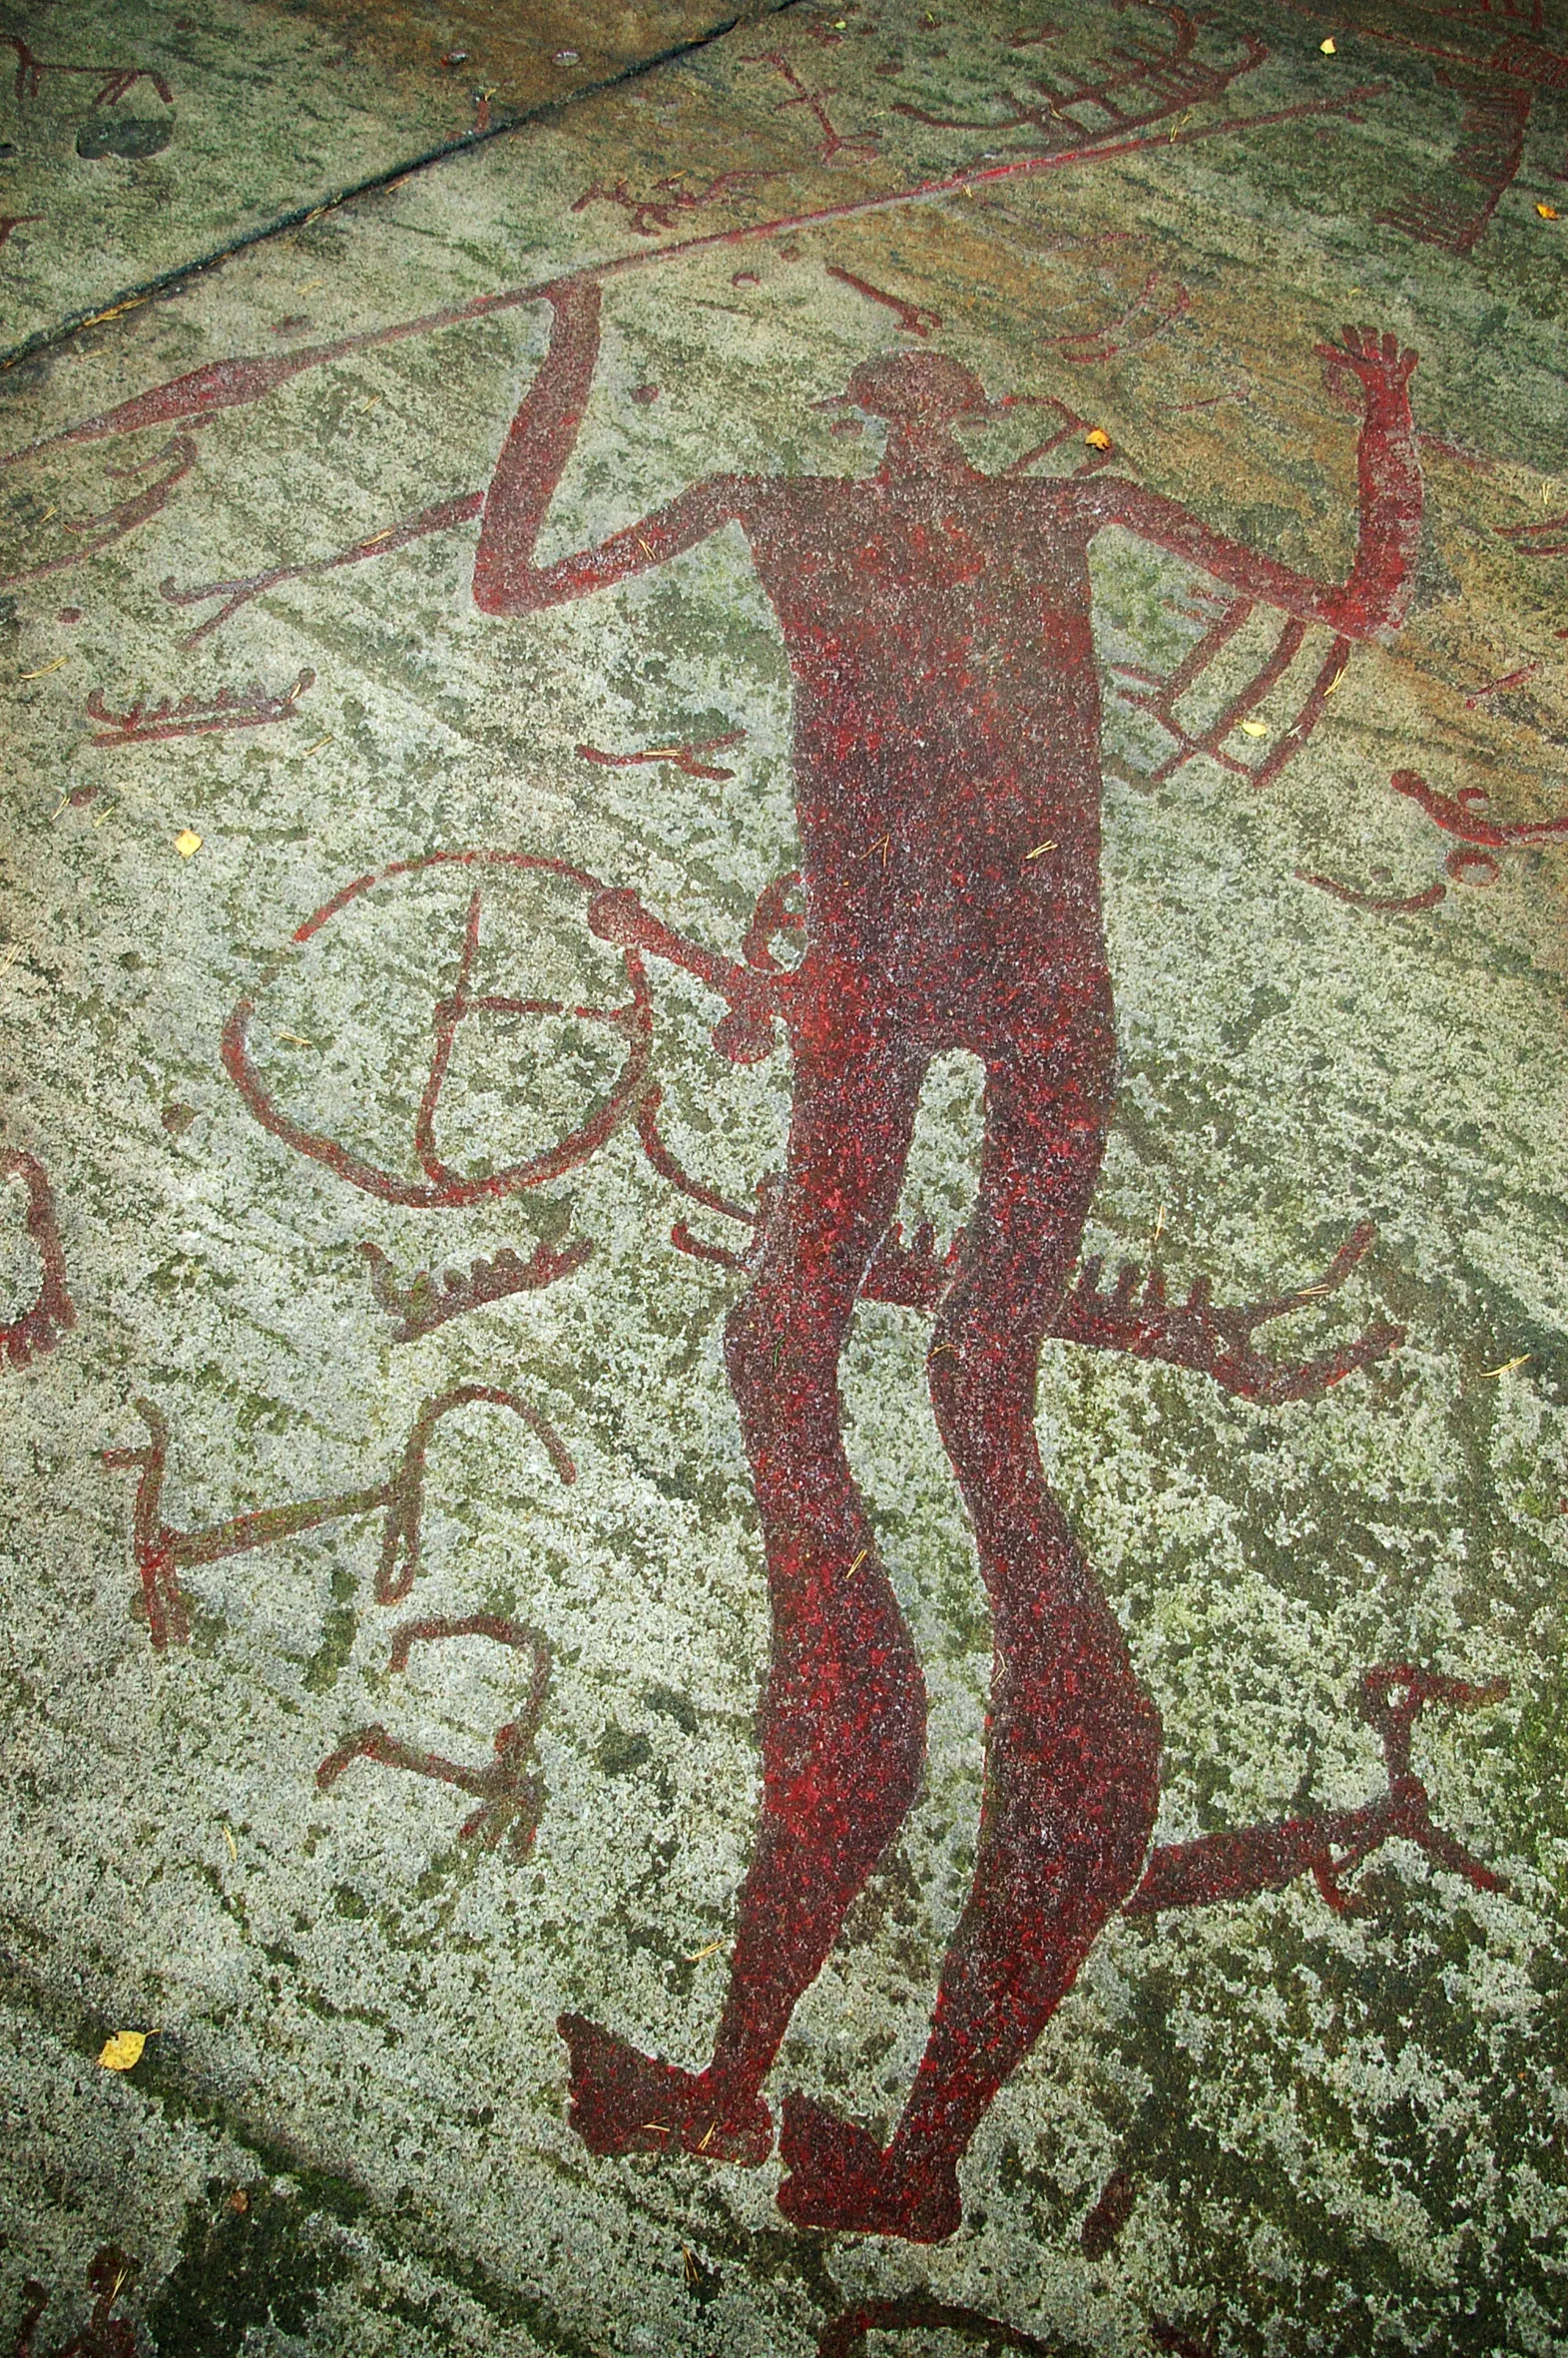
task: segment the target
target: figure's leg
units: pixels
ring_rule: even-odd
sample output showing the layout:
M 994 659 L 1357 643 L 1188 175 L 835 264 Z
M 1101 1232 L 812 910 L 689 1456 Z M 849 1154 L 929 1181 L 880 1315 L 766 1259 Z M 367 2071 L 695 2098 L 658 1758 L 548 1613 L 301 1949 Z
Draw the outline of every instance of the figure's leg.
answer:
M 781 2150 L 792 2173 L 780 2192 L 781 2207 L 797 2222 L 940 2240 L 960 2223 L 956 2163 L 997 2089 L 1032 2047 L 1104 1923 L 1137 1883 L 1158 1801 L 1159 1717 L 1137 1684 L 1123 1636 L 1045 1484 L 1033 1426 L 1039 1345 L 1077 1252 L 1110 1114 L 1113 1045 L 1108 993 L 1084 991 L 1069 1050 L 989 1062 L 980 1197 L 958 1280 L 943 1300 L 928 1367 L 936 1418 L 970 1512 L 994 1616 L 994 1668 L 979 1846 L 973 1889 L 945 1959 L 928 2045 L 898 2130 L 887 2151 L 805 2098 L 786 2098 Z
M 725 1357 L 739 1409 L 763 1526 L 774 1626 L 772 1664 L 761 1720 L 764 1797 L 755 1854 L 741 1893 L 728 1999 L 710 2066 L 698 2076 L 644 2058 L 576 2015 L 561 2018 L 572 2056 L 572 2122 L 594 2150 L 667 2149 L 679 2143 L 710 2158 L 760 2162 L 772 2147 L 772 2118 L 759 2093 L 797 2000 L 819 1971 L 846 1912 L 912 1802 L 924 1753 L 925 1690 L 910 1638 L 883 1568 L 843 1450 L 837 1365 L 862 1278 L 898 1199 L 923 1062 L 883 1039 L 829 1050 L 796 1047 L 788 1168 L 765 1236 L 757 1277 L 728 1320 Z

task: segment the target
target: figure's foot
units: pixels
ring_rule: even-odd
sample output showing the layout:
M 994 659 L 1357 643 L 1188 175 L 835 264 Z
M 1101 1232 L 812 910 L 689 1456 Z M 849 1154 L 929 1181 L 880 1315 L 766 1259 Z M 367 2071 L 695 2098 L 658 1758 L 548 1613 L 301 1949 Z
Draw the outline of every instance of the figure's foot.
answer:
M 569 2121 L 592 2151 L 602 2155 L 683 2149 L 705 2159 L 760 2167 L 773 2149 L 773 2119 L 761 2097 L 741 2102 L 712 2086 L 709 2074 L 694 2074 L 643 2055 L 577 2014 L 562 2014 L 557 2026 L 571 2057 Z
M 962 2206 L 953 2163 L 935 2160 L 918 2172 L 906 2166 L 897 2168 L 864 2130 L 845 2122 L 809 2098 L 793 2092 L 784 2099 L 780 2152 L 788 2172 L 778 2194 L 779 2209 L 796 2225 L 900 2237 L 914 2242 L 935 2243 L 946 2239 L 961 2224 Z

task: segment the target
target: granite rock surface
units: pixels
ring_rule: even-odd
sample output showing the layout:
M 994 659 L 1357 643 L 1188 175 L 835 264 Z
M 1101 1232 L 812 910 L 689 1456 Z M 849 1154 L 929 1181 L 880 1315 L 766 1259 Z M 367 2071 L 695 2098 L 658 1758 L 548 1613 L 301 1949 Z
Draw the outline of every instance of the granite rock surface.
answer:
M 717 32 L 708 16 L 213 0 L 25 9 L 9 17 L 0 664 L 10 685 L 0 913 L 1 2334 L 48 2290 L 33 2348 L 807 2358 L 819 2349 L 1530 2354 L 1566 2351 L 1564 753 L 1568 741 L 1568 13 L 1530 4 L 812 0 Z M 537 611 L 487 613 L 472 595 L 479 503 L 557 315 L 536 291 L 587 275 L 603 292 L 602 334 L 538 545 L 543 568 L 655 516 L 712 477 L 868 478 L 883 427 L 843 394 L 852 370 L 891 353 L 943 353 L 973 371 L 993 406 L 959 430 L 973 465 L 1018 484 L 1116 477 L 1313 580 L 1342 582 L 1356 554 L 1358 406 L 1321 347 L 1363 321 L 1420 353 L 1410 383 L 1424 508 L 1400 617 L 1336 629 L 1246 596 L 1189 555 L 1113 523 L 1092 544 L 1093 667 L 1103 703 L 1103 914 L 1116 1009 L 1115 1109 L 1077 1254 L 1275 1304 L 1251 1341 L 1281 1365 L 1351 1353 L 1343 1379 L 1277 1401 L 1226 1389 L 1176 1347 L 1043 1347 L 1035 1419 L 1048 1479 L 1164 1726 L 1155 1843 L 1356 1811 L 1390 1789 L 1362 1675 L 1379 1664 L 1468 1682 L 1413 1723 L 1412 1774 L 1480 1880 L 1405 1835 L 1208 1907 L 1110 1915 L 1027 2061 L 985 2113 L 959 2168 L 963 2222 L 943 2241 L 792 2225 L 780 2178 L 696 2151 L 595 2154 L 569 2120 L 565 2011 L 694 2070 L 724 2002 L 761 1792 L 765 1538 L 722 1341 L 784 1158 L 799 1056 L 716 1051 L 726 1000 L 687 965 L 595 930 L 602 886 L 737 966 L 773 882 L 800 867 L 798 691 L 778 608 L 736 523 Z M 975 1870 L 993 1631 L 974 1536 L 927 1395 L 928 1309 L 861 1302 L 840 1368 L 841 1428 L 883 1575 L 914 1637 L 930 1698 L 919 1793 L 796 2009 L 769 2087 L 890 2135 L 924 2047 L 936 1981 Z M 898 1203 L 906 1241 L 929 1220 L 934 1287 L 972 1213 L 984 1112 L 981 1062 L 940 1045 L 926 1075 Z M 908 710 L 950 727 L 969 693 L 907 652 Z M 894 823 L 856 856 L 896 886 Z M 113 2034 L 148 2035 L 140 2060 L 101 2063 Z

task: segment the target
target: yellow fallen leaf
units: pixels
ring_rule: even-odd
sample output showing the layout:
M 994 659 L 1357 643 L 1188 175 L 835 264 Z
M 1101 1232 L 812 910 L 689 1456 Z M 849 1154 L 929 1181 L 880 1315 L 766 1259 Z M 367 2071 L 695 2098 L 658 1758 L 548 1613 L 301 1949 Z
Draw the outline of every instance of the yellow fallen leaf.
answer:
M 1085 434 L 1084 438 L 1087 445 L 1106 452 L 1112 448 L 1112 437 L 1103 427 L 1095 427 Z
M 1337 54 L 1336 42 L 1330 35 L 1319 44 L 1320 53 L 1330 57 Z
M 1535 210 L 1541 219 L 1549 221 L 1554 221 L 1560 218 L 1558 209 L 1546 203 L 1537 203 Z
M 703 1961 L 719 1952 L 725 1945 L 722 1939 L 713 1942 L 697 1952 L 686 1956 L 683 1961 L 694 1964 Z
M 101 2067 L 115 2071 L 130 2071 L 140 2060 L 146 2047 L 148 2034 L 136 2031 L 120 2031 L 107 2040 L 97 2059 Z
M 1239 725 L 1242 733 L 1253 739 L 1262 739 L 1268 735 L 1268 725 L 1256 720 L 1244 720 Z
M 182 859 L 190 860 L 201 848 L 204 840 L 200 834 L 189 828 L 180 831 L 174 840 L 175 849 Z

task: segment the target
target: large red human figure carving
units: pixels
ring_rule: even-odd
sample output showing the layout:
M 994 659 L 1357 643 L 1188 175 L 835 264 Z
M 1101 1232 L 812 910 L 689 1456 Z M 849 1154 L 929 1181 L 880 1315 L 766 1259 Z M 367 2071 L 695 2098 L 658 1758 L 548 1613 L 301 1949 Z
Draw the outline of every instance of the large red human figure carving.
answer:
M 793 973 L 728 965 L 682 944 L 627 891 L 606 892 L 589 910 L 597 933 L 692 965 L 731 999 L 716 1042 L 740 1060 L 765 1054 L 782 1015 L 794 1059 L 789 1151 L 725 1341 L 765 1535 L 775 1640 L 761 1727 L 765 1791 L 713 2061 L 697 2074 L 645 2058 L 582 2017 L 566 2016 L 575 2126 L 597 2152 L 671 2148 L 756 2165 L 773 2145 L 763 2086 L 792 2012 L 917 1790 L 926 1732 L 923 1677 L 843 1449 L 837 1365 L 857 1296 L 888 1239 L 927 1063 L 949 1049 L 973 1051 L 986 1067 L 984 1137 L 976 1212 L 938 1306 L 927 1372 L 937 1423 L 971 1517 L 994 1618 L 994 1672 L 974 1886 L 945 1958 L 925 2056 L 888 2148 L 798 2094 L 784 2100 L 780 2207 L 797 2223 L 940 2240 L 960 2222 L 956 2164 L 996 2090 L 1029 2052 L 1105 1922 L 1139 1884 L 1157 1806 L 1160 1720 L 1136 1678 L 1125 1641 L 1044 1479 L 1034 1426 L 1038 1354 L 1073 1269 L 1113 1106 L 1115 1038 L 1099 884 L 1099 697 L 1090 623 L 1089 542 L 1107 525 L 1125 525 L 1259 601 L 1360 638 L 1397 622 L 1410 578 L 1422 500 L 1406 388 L 1415 356 L 1362 328 L 1323 355 L 1363 386 L 1358 553 L 1345 583 L 1327 587 L 1218 534 L 1172 500 L 1102 473 L 1059 479 L 987 478 L 966 459 L 953 428 L 989 408 L 979 380 L 951 357 L 900 352 L 855 368 L 845 398 L 887 426 L 885 457 L 869 479 L 717 475 L 596 548 L 539 567 L 534 546 L 583 417 L 598 353 L 599 290 L 582 280 L 552 288 L 553 341 L 512 425 L 485 504 L 473 594 L 486 613 L 523 615 L 619 582 L 739 522 L 783 632 L 789 659 L 807 948 Z

